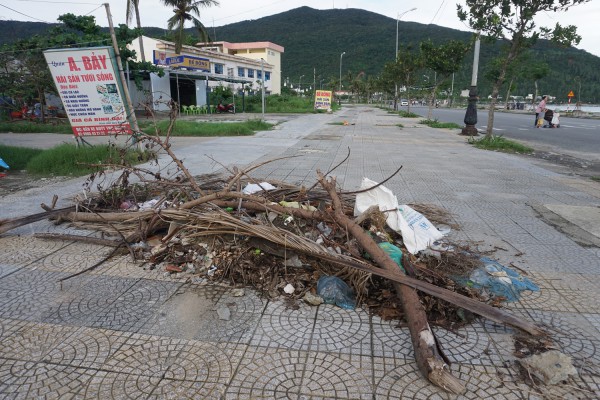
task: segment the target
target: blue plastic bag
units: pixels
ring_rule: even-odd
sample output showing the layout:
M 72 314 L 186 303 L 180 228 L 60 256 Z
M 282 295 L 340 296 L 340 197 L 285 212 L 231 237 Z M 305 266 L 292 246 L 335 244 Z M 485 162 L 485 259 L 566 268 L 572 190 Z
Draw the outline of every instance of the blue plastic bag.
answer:
M 529 279 L 521 275 L 515 271 L 502 265 L 496 261 L 485 257 L 479 258 L 485 265 L 473 271 L 467 280 L 462 279 L 458 282 L 468 286 L 487 291 L 492 297 L 503 297 L 509 302 L 519 301 L 520 293 L 525 290 L 539 291 L 539 287 Z
M 334 304 L 342 308 L 349 310 L 354 310 L 356 305 L 356 301 L 353 290 L 342 280 L 340 278 L 333 276 L 322 276 L 317 283 L 317 294 L 323 298 L 324 303 L 329 304 Z

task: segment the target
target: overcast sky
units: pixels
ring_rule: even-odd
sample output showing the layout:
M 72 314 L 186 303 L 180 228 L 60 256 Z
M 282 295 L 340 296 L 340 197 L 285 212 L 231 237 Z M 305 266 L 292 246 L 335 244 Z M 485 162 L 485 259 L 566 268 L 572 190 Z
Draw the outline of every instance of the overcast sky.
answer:
M 428 24 L 433 24 L 468 31 L 468 27 L 459 21 L 456 15 L 457 0 L 403 0 L 399 1 L 385 0 L 331 0 L 327 1 L 319 0 L 300 1 L 292 0 L 220 0 L 220 6 L 202 9 L 200 19 L 205 26 L 220 26 L 239 21 L 258 18 L 279 13 L 302 6 L 307 6 L 318 9 L 333 8 L 358 8 L 367 10 L 393 18 L 414 7 L 418 8 L 403 15 L 402 20 Z M 55 22 L 59 15 L 69 12 L 79 15 L 94 15 L 100 26 L 107 26 L 106 13 L 100 2 L 92 0 L 0 0 L 0 19 L 9 20 Z M 553 27 L 558 21 L 562 25 L 576 25 L 583 40 L 578 47 L 600 57 L 600 30 L 596 25 L 600 19 L 600 0 L 593 0 L 585 4 L 576 6 L 561 14 L 542 14 L 535 20 L 539 25 Z M 162 5 L 161 0 L 139 0 L 142 26 L 165 27 L 172 10 Z M 108 0 L 115 24 L 125 23 L 126 0 Z

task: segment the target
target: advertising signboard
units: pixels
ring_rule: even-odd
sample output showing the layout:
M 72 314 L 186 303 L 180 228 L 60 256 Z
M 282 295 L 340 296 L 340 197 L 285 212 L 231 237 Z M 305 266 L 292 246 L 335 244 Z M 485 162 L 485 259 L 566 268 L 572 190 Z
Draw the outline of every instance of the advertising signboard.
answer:
M 123 98 L 123 93 L 115 65 L 113 48 L 109 47 L 96 47 L 92 48 L 47 50 L 44 54 L 73 130 L 75 136 L 111 135 L 116 134 L 132 134 Z
M 153 54 L 154 64 L 159 65 L 175 67 L 182 67 L 191 70 L 197 70 L 205 72 L 210 72 L 210 61 L 209 59 L 186 55 L 178 55 L 162 51 L 154 50 Z
M 332 91 L 316 90 L 315 95 L 315 99 L 314 108 L 317 109 L 322 109 L 327 110 L 331 108 Z

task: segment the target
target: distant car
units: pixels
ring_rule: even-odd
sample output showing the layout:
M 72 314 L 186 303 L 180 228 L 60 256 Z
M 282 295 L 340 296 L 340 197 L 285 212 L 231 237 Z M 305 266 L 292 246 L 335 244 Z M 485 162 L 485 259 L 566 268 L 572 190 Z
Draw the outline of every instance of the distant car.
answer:
M 409 104 L 408 100 L 406 99 L 401 99 L 400 105 L 403 106 L 408 106 Z

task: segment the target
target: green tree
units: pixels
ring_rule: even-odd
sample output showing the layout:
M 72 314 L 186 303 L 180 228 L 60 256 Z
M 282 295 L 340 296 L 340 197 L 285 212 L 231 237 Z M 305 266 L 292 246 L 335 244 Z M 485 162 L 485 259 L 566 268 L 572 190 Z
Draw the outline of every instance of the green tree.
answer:
M 523 69 L 523 76 L 528 79 L 533 80 L 535 89 L 534 95 L 532 101 L 533 104 L 538 96 L 538 81 L 549 75 L 550 71 L 549 65 L 544 62 L 539 62 L 537 63 L 533 63 L 526 65 Z
M 435 100 L 437 91 L 440 85 L 447 81 L 452 74 L 460 70 L 464 57 L 470 46 L 463 42 L 452 40 L 436 46 L 429 40 L 420 43 L 420 49 L 424 67 L 434 71 L 437 77 L 432 87 L 427 119 L 431 119 L 432 115 L 432 110 Z
M 163 4 L 168 7 L 173 7 L 173 11 L 174 15 L 167 20 L 167 28 L 172 31 L 174 30 L 175 52 L 179 54 L 186 39 L 186 35 L 184 30 L 186 22 L 191 22 L 197 30 L 200 36 L 201 40 L 205 42 L 209 41 L 209 36 L 205 27 L 197 17 L 200 17 L 200 7 L 218 6 L 219 2 L 215 0 L 162 0 Z
M 423 66 L 423 59 L 420 52 L 417 51 L 414 47 L 409 45 L 410 46 L 401 46 L 398 50 L 398 54 L 394 63 L 387 63 L 384 67 L 384 73 L 381 75 L 384 77 L 384 81 L 387 81 L 391 91 L 393 88 L 394 98 L 394 105 L 398 102 L 396 86 L 404 86 L 406 89 L 406 96 L 409 101 L 408 111 L 410 112 L 410 87 L 414 85 L 416 81 L 417 73 Z
M 127 26 L 131 21 L 133 14 L 135 14 L 136 20 L 136 26 L 141 33 L 142 29 L 139 8 L 139 0 L 127 0 L 126 17 Z M 138 39 L 139 41 L 141 61 L 146 62 L 142 36 L 141 38 L 141 34 Z
M 562 27 L 557 23 L 553 29 L 542 27 L 537 27 L 533 19 L 538 13 L 567 11 L 571 6 L 588 2 L 588 0 L 465 0 L 465 6 L 457 5 L 458 16 L 461 21 L 466 21 L 472 29 L 488 36 L 492 39 L 505 39 L 505 55 L 500 68 L 500 72 L 492 88 L 492 99 L 489 110 L 486 136 L 491 138 L 493 130 L 494 112 L 500 88 L 505 81 L 508 68 L 522 52 L 531 47 L 539 37 L 543 37 L 563 46 L 580 43 L 581 37 L 577 35 L 575 26 Z

